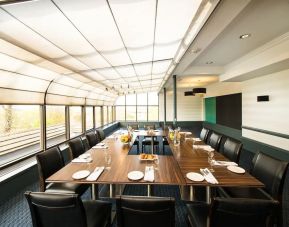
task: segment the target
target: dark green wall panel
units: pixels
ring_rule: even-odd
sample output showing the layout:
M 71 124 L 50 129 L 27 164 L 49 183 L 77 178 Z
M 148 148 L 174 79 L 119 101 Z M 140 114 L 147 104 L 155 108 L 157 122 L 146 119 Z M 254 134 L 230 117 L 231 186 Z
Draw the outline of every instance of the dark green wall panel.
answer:
M 216 97 L 212 97 L 208 98 L 205 98 L 205 121 L 212 123 L 216 123 Z

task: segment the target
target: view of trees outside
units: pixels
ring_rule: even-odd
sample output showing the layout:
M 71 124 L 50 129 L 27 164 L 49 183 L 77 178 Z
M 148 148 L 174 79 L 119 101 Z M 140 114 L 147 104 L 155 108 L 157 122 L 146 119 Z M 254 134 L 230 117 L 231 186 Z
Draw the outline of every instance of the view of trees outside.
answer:
M 71 106 L 69 107 L 70 117 L 70 138 L 76 137 L 82 133 L 82 118 L 81 107 L 77 106 Z
M 38 105 L 0 105 L 0 135 L 10 135 L 16 133 L 23 132 L 35 129 L 40 129 L 40 109 Z
M 93 127 L 93 107 L 86 107 L 86 130 L 92 129 Z
M 116 111 L 115 112 L 117 121 L 158 121 L 158 94 L 155 92 L 149 92 L 151 93 L 132 94 L 118 97 L 115 103 L 115 105 Z
M 30 153 L 40 149 L 40 107 L 37 105 L 0 105 L 0 155 L 3 155 L 21 150 L 22 151 L 18 154 L 23 156 L 22 152 Z M 0 165 L 4 163 L 4 159 L 0 159 Z M 23 151 L 24 148 L 28 147 L 29 145 L 29 150 Z M 12 157 L 14 158 L 18 156 Z
M 95 127 L 97 128 L 102 126 L 101 123 L 101 107 L 97 106 L 95 108 Z
M 47 105 L 46 108 L 46 125 L 47 145 L 48 147 L 62 142 L 66 140 L 65 129 L 65 106 L 61 106 Z

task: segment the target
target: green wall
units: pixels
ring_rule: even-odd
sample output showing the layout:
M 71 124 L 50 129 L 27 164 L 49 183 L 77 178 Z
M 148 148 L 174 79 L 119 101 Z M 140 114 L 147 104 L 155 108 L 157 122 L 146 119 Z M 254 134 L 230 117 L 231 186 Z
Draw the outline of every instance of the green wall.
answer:
M 205 121 L 208 122 L 212 123 L 216 123 L 216 97 L 212 97 L 210 98 L 205 98 Z

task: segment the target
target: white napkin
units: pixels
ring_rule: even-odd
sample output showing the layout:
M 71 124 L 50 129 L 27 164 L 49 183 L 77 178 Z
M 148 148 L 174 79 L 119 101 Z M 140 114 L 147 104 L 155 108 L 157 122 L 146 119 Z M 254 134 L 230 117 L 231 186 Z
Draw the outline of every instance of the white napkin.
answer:
M 144 181 L 146 181 L 153 182 L 154 180 L 154 167 L 152 166 L 146 166 L 145 169 Z
M 92 162 L 92 158 L 91 157 L 89 158 L 78 158 L 80 157 L 73 159 L 72 162 L 75 163 L 87 163 Z
M 205 168 L 206 169 L 200 169 L 200 171 L 204 177 L 207 182 L 213 184 L 217 184 L 219 183 L 215 177 L 213 175 L 209 169 Z
M 238 164 L 234 162 L 228 161 L 218 161 L 214 160 L 213 163 L 213 165 L 218 166 L 238 166 Z
M 104 168 L 105 167 L 96 167 L 94 171 L 85 179 L 88 181 L 96 181 L 102 172 L 103 172 Z
M 203 141 L 199 138 L 193 138 L 192 137 L 193 141 L 198 142 Z
M 114 139 L 115 137 L 115 135 L 111 135 L 105 138 L 109 139 Z
M 91 148 L 100 149 L 106 149 L 109 147 L 103 143 L 100 143 L 96 145 Z
M 205 150 L 206 151 L 214 151 L 214 147 L 213 149 L 212 147 L 208 145 L 204 145 L 198 148 Z

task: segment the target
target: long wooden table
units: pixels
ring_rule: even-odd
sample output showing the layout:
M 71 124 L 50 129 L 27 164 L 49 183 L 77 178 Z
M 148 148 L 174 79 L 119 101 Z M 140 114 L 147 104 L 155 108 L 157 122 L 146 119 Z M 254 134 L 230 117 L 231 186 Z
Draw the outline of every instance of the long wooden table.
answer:
M 47 179 L 46 182 L 71 182 L 96 185 L 99 184 L 135 184 L 158 185 L 205 186 L 207 187 L 207 200 L 209 203 L 210 195 L 210 187 L 214 186 L 253 187 L 263 187 L 262 183 L 247 173 L 243 174 L 236 174 L 231 172 L 224 167 L 214 167 L 215 171 L 213 174 L 220 183 L 216 185 L 212 185 L 205 181 L 201 182 L 194 182 L 186 178 L 186 174 L 189 172 L 199 172 L 200 168 L 204 168 L 208 167 L 208 155 L 204 150 L 198 149 L 193 149 L 192 145 L 192 141 L 187 140 L 180 143 L 180 145 L 176 146 L 169 140 L 169 145 L 173 153 L 171 156 L 159 155 L 159 159 L 158 170 L 154 170 L 155 178 L 154 182 L 147 182 L 142 179 L 138 181 L 129 180 L 127 176 L 130 171 L 134 171 L 136 170 L 144 172 L 146 165 L 155 165 L 154 162 L 148 161 L 143 161 L 139 160 L 139 155 L 127 155 L 130 149 L 133 141 L 128 145 L 124 145 L 117 139 L 113 137 L 108 137 L 103 142 L 109 147 L 106 149 L 93 148 L 88 151 L 91 155 L 93 160 L 91 163 L 70 163 Z M 79 180 L 74 180 L 71 175 L 77 171 L 86 169 L 91 172 L 98 166 L 105 166 L 105 154 L 107 151 L 112 157 L 111 167 L 110 170 L 105 170 L 96 181 L 91 182 L 85 179 Z M 217 152 L 215 155 L 216 160 L 228 160 Z M 135 137 L 147 135 L 144 131 L 134 132 Z M 165 132 L 161 131 L 156 133 L 160 136 L 164 136 Z

